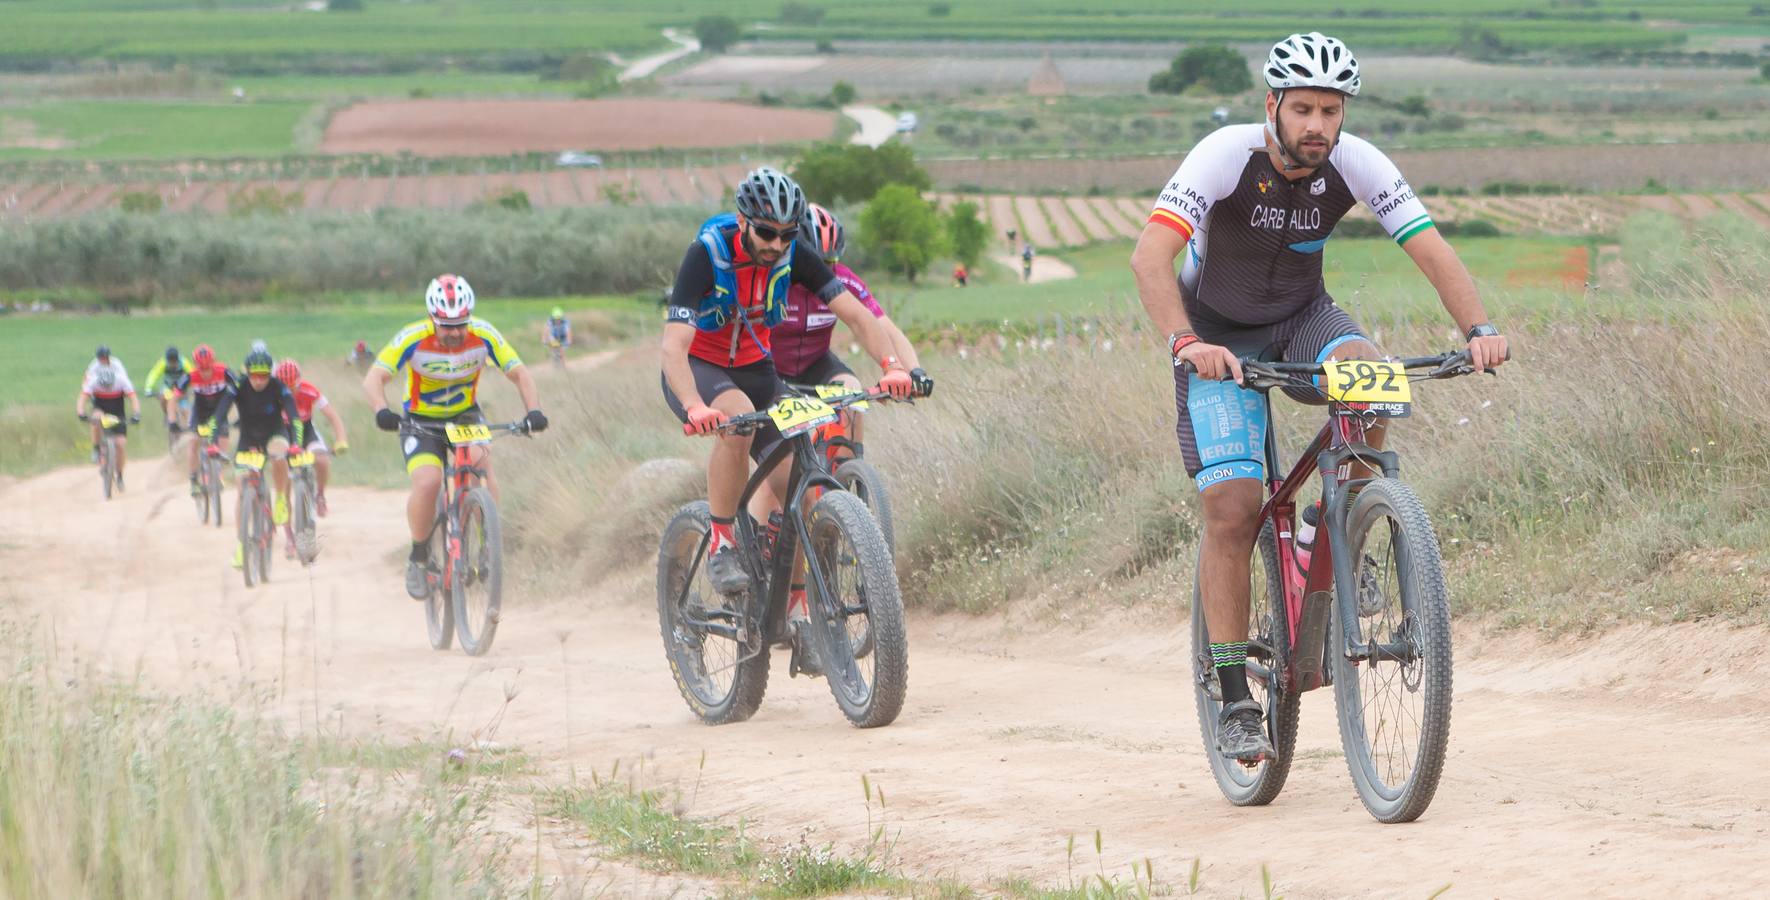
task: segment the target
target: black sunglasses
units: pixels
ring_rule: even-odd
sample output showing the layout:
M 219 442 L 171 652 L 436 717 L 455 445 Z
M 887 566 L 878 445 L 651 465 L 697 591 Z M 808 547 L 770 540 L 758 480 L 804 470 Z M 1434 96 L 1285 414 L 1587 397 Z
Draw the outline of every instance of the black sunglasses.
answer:
M 752 234 L 764 241 L 771 242 L 790 242 L 796 239 L 799 233 L 799 228 L 794 226 L 783 229 L 778 229 L 763 225 L 751 223 L 749 227 Z

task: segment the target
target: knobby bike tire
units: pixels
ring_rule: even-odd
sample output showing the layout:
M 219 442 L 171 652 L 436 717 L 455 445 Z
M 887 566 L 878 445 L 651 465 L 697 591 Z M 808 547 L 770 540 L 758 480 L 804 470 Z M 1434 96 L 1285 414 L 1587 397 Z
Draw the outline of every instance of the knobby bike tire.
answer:
M 807 518 L 811 540 L 807 554 L 814 555 L 823 573 L 829 596 L 820 591 L 813 578 L 808 585 L 811 629 L 831 693 L 846 718 L 856 727 L 869 728 L 889 725 L 900 714 L 907 694 L 907 639 L 902 598 L 893 561 L 877 520 L 858 496 L 845 492 L 828 492 L 817 501 Z M 871 652 L 863 659 L 857 653 L 861 636 L 850 627 L 864 625 Z M 863 623 L 851 623 L 853 616 L 865 614 Z M 855 577 L 846 575 L 850 563 Z
M 834 474 L 849 492 L 858 496 L 871 512 L 885 541 L 887 551 L 895 560 L 894 522 L 889 490 L 881 473 L 864 459 L 851 458 L 839 465 Z M 869 625 L 856 639 L 855 658 L 863 658 L 872 652 L 874 644 Z
M 1378 822 L 1399 823 L 1416 820 L 1430 805 L 1442 774 L 1448 742 L 1452 694 L 1452 664 L 1448 589 L 1437 539 L 1426 510 L 1406 483 L 1383 477 L 1364 486 L 1348 514 L 1346 543 L 1360 572 L 1357 606 L 1363 606 L 1364 564 L 1371 536 L 1385 523 L 1391 523 L 1389 537 L 1396 579 L 1393 593 L 1382 589 L 1370 606 L 1374 613 L 1358 609 L 1363 640 L 1391 641 L 1412 647 L 1419 657 L 1410 663 L 1366 660 L 1357 664 L 1347 659 L 1341 605 L 1336 603 L 1332 642 L 1336 708 L 1345 756 L 1361 801 Z M 1420 708 L 1416 715 L 1403 708 L 1418 699 Z M 1409 721 L 1418 726 L 1418 734 L 1408 737 Z M 1395 767 L 1399 763 L 1407 765 L 1404 774 Z
M 114 444 L 109 435 L 102 435 L 100 443 L 100 473 L 103 498 L 107 500 L 112 499 L 115 474 L 114 463 Z
M 502 560 L 501 525 L 496 505 L 487 487 L 475 486 L 464 493 L 459 511 L 460 531 L 460 558 L 455 562 L 451 591 L 460 648 L 470 656 L 481 656 L 489 650 L 495 637 L 501 610 Z M 484 602 L 474 602 L 476 597 L 482 597 Z
M 319 549 L 317 534 L 317 506 L 314 483 L 310 474 L 293 479 L 291 519 L 298 558 L 302 565 L 311 565 L 317 557 Z
M 1250 662 L 1262 665 L 1274 676 L 1260 680 L 1250 666 L 1249 677 L 1250 691 L 1263 687 L 1266 695 L 1262 699 L 1268 736 L 1276 754 L 1251 769 L 1222 756 L 1215 747 L 1222 702 L 1211 661 L 1208 631 L 1196 573 L 1192 601 L 1193 672 L 1196 704 L 1201 734 L 1210 767 L 1224 797 L 1237 806 L 1269 805 L 1284 788 L 1293 759 L 1299 721 L 1300 695 L 1285 685 L 1282 674 L 1290 664 L 1290 639 L 1288 618 L 1285 609 L 1276 534 L 1269 520 L 1259 534 L 1250 563 L 1260 568 L 1251 584 L 1249 619 Z M 1255 643 L 1270 649 L 1270 657 L 1259 661 Z
M 691 711 L 705 724 L 716 725 L 745 721 L 756 713 L 766 693 L 771 654 L 757 613 L 761 604 L 720 597 L 705 576 L 705 554 L 697 561 L 695 557 L 710 531 L 710 510 L 705 500 L 683 505 L 667 524 L 660 545 L 656 583 L 660 632 L 672 676 Z M 705 615 L 709 604 L 738 607 L 740 632 L 750 635 L 750 641 L 735 641 L 696 630 L 685 620 L 691 607 Z M 708 641 L 718 641 L 730 646 L 730 663 L 720 660 L 722 671 L 708 671 L 705 653 Z M 729 684 L 721 689 L 713 679 L 729 672 Z
M 209 506 L 213 516 L 213 523 L 218 529 L 224 526 L 223 518 L 224 498 L 223 494 L 221 468 L 219 459 L 205 455 L 202 463 Z
M 432 527 L 429 543 L 428 576 L 430 580 L 430 588 L 424 600 L 424 605 L 428 640 L 434 650 L 446 651 L 451 648 L 455 632 L 452 598 L 446 593 L 449 589 L 443 576 L 448 567 L 448 527 L 445 519 L 440 515 Z
M 258 504 L 258 487 L 250 483 L 241 484 L 236 512 L 236 527 L 242 558 L 241 568 L 246 587 L 253 587 L 259 582 L 259 558 L 257 546 L 259 517 L 254 512 Z

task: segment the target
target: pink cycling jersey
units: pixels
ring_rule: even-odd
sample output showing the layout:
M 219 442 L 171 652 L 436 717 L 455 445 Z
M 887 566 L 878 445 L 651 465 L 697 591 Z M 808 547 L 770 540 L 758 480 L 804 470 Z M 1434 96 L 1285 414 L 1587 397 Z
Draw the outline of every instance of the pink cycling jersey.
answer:
M 794 284 L 788 294 L 786 318 L 772 329 L 772 354 L 777 372 L 784 377 L 795 376 L 807 370 L 828 351 L 837 317 L 814 292 Z M 839 262 L 830 267 L 841 282 L 876 318 L 883 318 L 885 313 L 862 280 L 850 269 Z

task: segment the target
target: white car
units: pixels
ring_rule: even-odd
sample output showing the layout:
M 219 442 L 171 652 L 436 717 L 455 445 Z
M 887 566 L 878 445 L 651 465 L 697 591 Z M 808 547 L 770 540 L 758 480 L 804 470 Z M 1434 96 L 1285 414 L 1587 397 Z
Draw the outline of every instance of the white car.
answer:
M 918 118 L 915 113 L 906 111 L 900 114 L 897 120 L 896 127 L 896 131 L 900 133 L 906 133 L 913 132 L 917 129 L 919 122 Z
M 556 159 L 556 165 L 560 167 L 576 167 L 601 168 L 603 164 L 602 158 L 598 155 L 573 151 L 563 151 Z

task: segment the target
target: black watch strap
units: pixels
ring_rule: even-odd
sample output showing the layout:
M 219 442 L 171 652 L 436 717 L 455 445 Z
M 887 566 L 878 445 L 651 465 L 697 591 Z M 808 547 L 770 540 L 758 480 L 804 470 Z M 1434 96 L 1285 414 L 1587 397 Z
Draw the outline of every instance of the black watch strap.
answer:
M 1467 333 L 1466 338 L 1472 340 L 1479 337 L 1496 336 L 1500 334 L 1499 330 L 1490 323 L 1484 322 L 1471 326 Z

